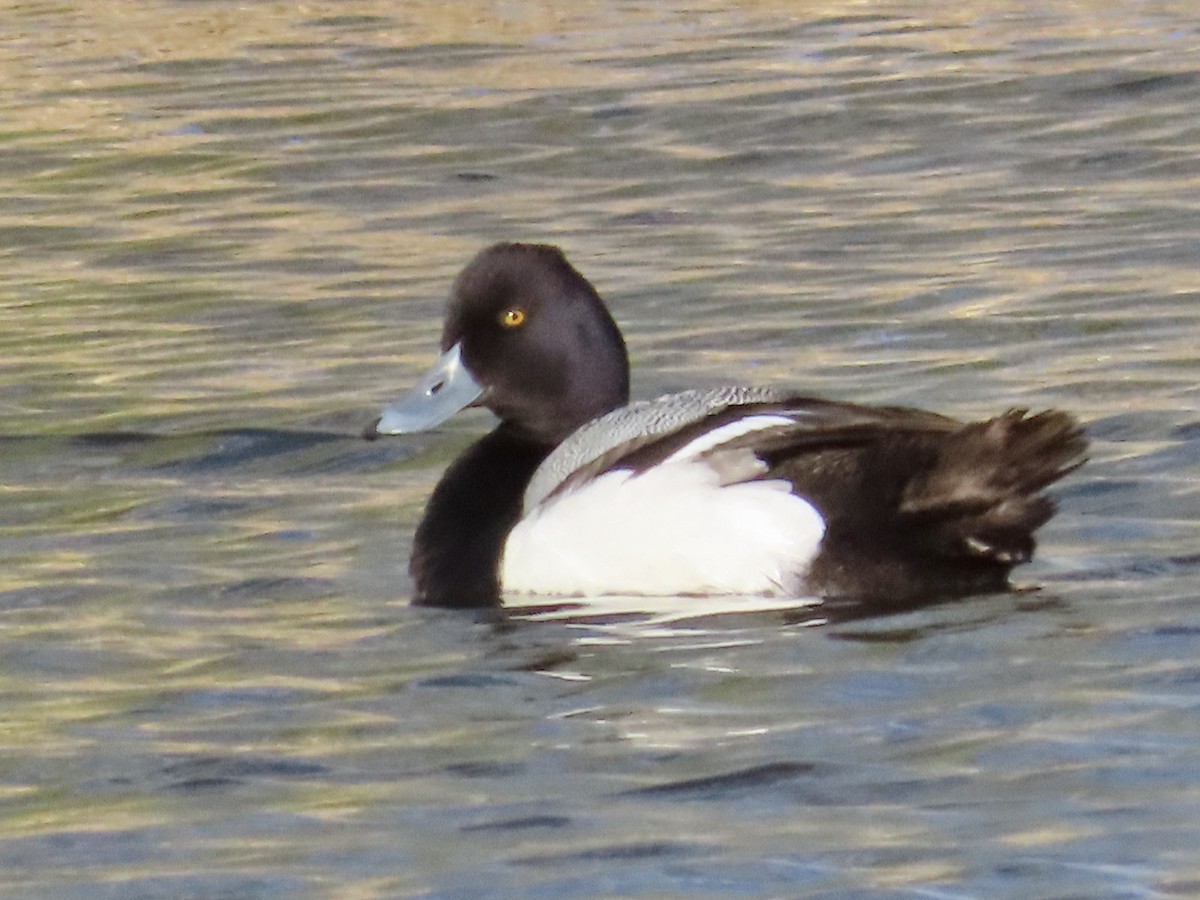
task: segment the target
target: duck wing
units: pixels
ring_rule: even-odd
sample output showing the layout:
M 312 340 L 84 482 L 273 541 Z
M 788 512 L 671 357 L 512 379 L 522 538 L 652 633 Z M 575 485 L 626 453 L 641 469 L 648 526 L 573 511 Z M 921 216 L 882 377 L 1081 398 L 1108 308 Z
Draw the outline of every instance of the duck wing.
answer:
M 903 432 L 949 433 L 963 426 L 959 421 L 927 411 L 900 407 L 874 407 L 810 398 L 777 388 L 731 387 L 683 392 L 632 403 L 584 425 L 557 447 L 535 472 L 522 498 L 525 512 L 608 471 L 626 468 L 638 473 L 669 459 L 694 458 L 716 460 L 747 449 L 759 455 L 871 444 L 881 434 Z
M 700 462 L 716 472 L 721 485 L 760 481 L 787 481 L 793 492 L 815 506 L 826 526 L 821 551 L 810 573 L 810 585 L 826 595 L 882 593 L 902 596 L 931 588 L 948 592 L 1001 589 L 1011 567 L 1029 560 L 1035 547 L 1034 532 L 1054 514 L 1056 504 L 1043 490 L 1084 463 L 1087 444 L 1081 427 L 1069 414 L 1052 410 L 1033 414 L 1017 408 L 985 421 L 969 423 L 913 408 L 864 406 L 809 398 L 772 389 L 727 389 L 673 395 L 622 408 L 578 430 L 539 468 L 524 498 L 527 510 L 581 487 L 609 471 L 625 470 L 636 476 L 666 462 Z

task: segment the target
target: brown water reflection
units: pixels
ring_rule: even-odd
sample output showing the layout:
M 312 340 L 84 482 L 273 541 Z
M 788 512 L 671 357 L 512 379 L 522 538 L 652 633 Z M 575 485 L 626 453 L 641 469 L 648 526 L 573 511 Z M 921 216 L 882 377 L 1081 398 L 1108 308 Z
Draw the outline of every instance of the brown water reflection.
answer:
M 2 896 L 807 896 L 1188 896 L 1197 892 L 1196 729 L 1197 237 L 1200 39 L 1190 4 L 840 3 L 212 3 L 10 3 L 0 53 L 0 409 L 0 859 Z M 558 241 L 609 298 L 631 344 L 636 394 L 723 382 L 791 382 L 817 393 L 979 415 L 1015 404 L 1072 408 L 1090 422 L 1094 460 L 1068 484 L 1029 580 L 1042 592 L 809 629 L 780 614 L 657 622 L 479 621 L 409 609 L 403 563 L 413 522 L 437 474 L 486 426 L 482 414 L 437 434 L 377 447 L 355 437 L 375 408 L 428 364 L 449 279 L 480 245 L 503 237 Z

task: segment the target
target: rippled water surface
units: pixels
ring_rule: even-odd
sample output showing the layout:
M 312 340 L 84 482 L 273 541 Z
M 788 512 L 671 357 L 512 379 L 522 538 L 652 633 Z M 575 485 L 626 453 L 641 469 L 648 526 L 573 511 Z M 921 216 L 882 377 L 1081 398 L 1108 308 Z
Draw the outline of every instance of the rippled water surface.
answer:
M 1200 24 L 1192 3 L 411 2 L 64 2 L 8 3 L 0 51 L 0 410 L 0 896 L 65 898 L 472 897 L 1136 898 L 1200 896 L 1200 487 Z M 476 412 L 431 434 L 366 445 L 358 430 L 431 360 L 449 279 L 480 246 L 500 238 L 558 242 L 607 297 L 630 341 L 636 395 L 731 382 L 794 384 L 814 393 L 981 416 L 1015 405 L 1072 409 L 1089 424 L 1093 459 L 1056 491 L 1062 506 L 1020 582 L 1042 589 L 875 618 L 812 611 L 508 620 L 410 608 L 404 565 L 413 525 L 438 474 L 489 422 Z

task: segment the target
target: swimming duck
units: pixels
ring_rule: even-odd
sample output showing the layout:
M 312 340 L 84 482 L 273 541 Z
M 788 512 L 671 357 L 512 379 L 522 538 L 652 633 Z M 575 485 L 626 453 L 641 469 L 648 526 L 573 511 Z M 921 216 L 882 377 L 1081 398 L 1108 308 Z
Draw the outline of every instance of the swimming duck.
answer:
M 364 431 L 367 438 L 427 430 L 469 405 L 487 407 L 500 423 L 452 464 L 436 486 L 415 534 L 410 567 L 416 604 L 450 607 L 492 606 L 505 595 L 722 595 L 871 598 L 901 602 L 1006 589 L 1011 568 L 1031 559 L 1035 532 L 1056 510 L 1044 489 L 1083 463 L 1086 442 L 1076 421 L 1064 412 L 1011 410 L 985 421 L 967 423 L 923 410 L 819 400 L 777 388 L 730 388 L 690 391 L 630 404 L 628 359 L 622 335 L 597 291 L 554 246 L 502 242 L 482 250 L 455 279 L 446 313 L 439 358 L 422 380 Z

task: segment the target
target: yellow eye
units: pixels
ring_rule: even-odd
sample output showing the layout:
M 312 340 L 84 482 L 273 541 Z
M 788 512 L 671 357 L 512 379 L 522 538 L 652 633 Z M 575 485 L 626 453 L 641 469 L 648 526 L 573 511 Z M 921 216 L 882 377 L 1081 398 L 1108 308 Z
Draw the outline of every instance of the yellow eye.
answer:
M 526 320 L 527 314 L 523 309 L 515 307 L 508 309 L 501 313 L 499 321 L 501 325 L 507 328 L 516 328 L 522 326 Z

